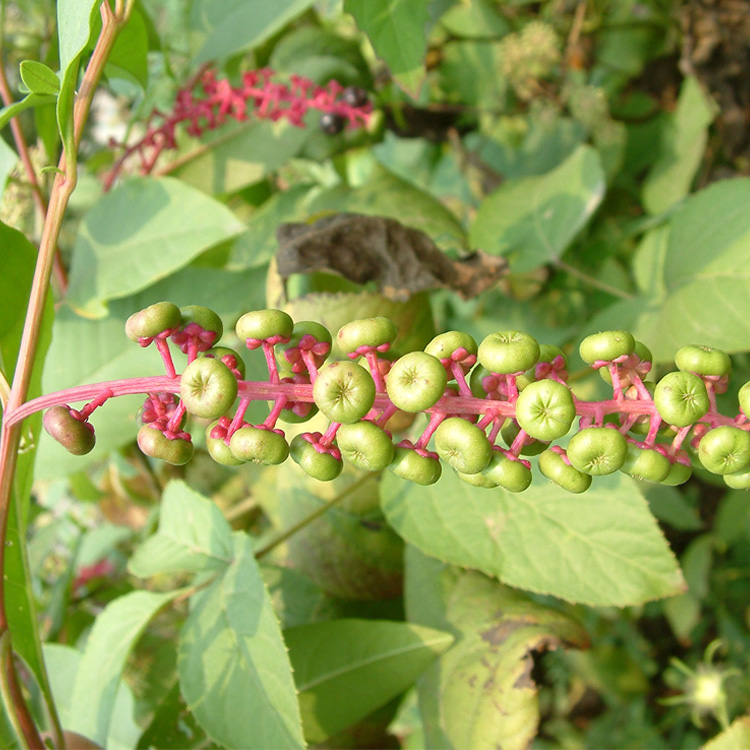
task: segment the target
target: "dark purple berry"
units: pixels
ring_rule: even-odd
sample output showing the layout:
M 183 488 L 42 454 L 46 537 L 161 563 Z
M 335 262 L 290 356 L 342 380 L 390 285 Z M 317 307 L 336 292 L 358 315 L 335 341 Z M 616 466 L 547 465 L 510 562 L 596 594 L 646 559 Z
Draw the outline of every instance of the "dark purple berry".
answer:
M 346 124 L 346 120 L 342 115 L 331 112 L 326 112 L 321 116 L 320 123 L 321 130 L 328 135 L 336 135 L 342 132 Z
M 362 107 L 367 104 L 369 99 L 367 91 L 361 88 L 353 86 L 349 86 L 344 89 L 342 96 L 343 101 L 348 105 L 354 107 Z

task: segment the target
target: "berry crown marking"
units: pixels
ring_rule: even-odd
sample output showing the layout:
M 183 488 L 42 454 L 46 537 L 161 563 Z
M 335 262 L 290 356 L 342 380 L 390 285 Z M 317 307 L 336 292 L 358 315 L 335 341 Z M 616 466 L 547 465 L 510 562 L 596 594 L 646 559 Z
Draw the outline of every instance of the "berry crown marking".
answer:
M 145 392 L 137 444 L 148 455 L 177 465 L 190 461 L 194 448 L 186 417 L 207 420 L 206 449 L 217 462 L 233 466 L 249 461 L 272 466 L 290 457 L 309 475 L 325 482 L 337 477 L 345 462 L 368 471 L 390 470 L 402 478 L 425 485 L 436 482 L 446 464 L 470 485 L 521 492 L 531 484 L 530 456 L 537 456 L 542 475 L 574 494 L 587 490 L 594 477 L 621 471 L 644 480 L 672 485 L 682 484 L 691 476 L 693 463 L 721 476 L 730 488 L 750 489 L 750 382 L 739 389 L 739 415 L 730 418 L 717 412 L 716 395 L 726 392 L 731 370 L 730 357 L 719 349 L 685 345 L 676 354 L 677 369 L 654 384 L 646 380 L 651 368 L 651 352 L 627 331 L 605 331 L 588 336 L 580 345 L 581 358 L 613 387 L 611 400 L 581 401 L 568 386 L 565 353 L 518 331 L 499 331 L 478 344 L 468 334 L 455 331 L 439 334 L 421 351 L 413 351 L 393 361 L 387 357 L 398 330 L 386 317 L 352 321 L 338 331 L 335 344 L 345 359 L 326 363 L 333 348 L 332 335 L 320 324 L 310 321 L 295 322 L 281 310 L 248 311 L 236 323 L 237 337 L 266 359 L 268 381 L 244 381 L 244 363 L 238 352 L 216 345 L 224 332 L 220 318 L 208 308 L 158 303 L 129 317 L 125 333 L 141 346 L 156 345 L 167 375 L 82 386 L 34 399 L 6 416 L 12 424 L 45 407 L 44 428 L 69 451 L 83 455 L 95 446 L 91 414 L 113 396 Z M 427 415 L 427 426 L 394 444 L 390 428 L 399 412 Z M 320 411 L 329 420 L 324 432 L 303 432 L 288 443 L 279 422 L 303 423 Z M 269 414 L 261 424 L 249 424 L 244 417 L 252 401 L 272 402 Z M 178 376 L 169 342 L 187 355 L 187 366 Z M 556 443 L 570 433 L 577 419 L 577 426 L 565 449 Z M 89 401 L 78 410 L 67 403 Z

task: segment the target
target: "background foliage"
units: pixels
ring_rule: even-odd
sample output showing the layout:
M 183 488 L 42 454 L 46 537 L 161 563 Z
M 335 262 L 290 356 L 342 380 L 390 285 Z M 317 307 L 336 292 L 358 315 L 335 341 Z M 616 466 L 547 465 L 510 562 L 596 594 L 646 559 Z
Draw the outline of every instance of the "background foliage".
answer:
M 500 329 L 520 329 L 567 350 L 577 371 L 577 342 L 598 329 L 628 328 L 653 351 L 657 372 L 666 372 L 679 345 L 715 345 L 733 354 L 735 388 L 723 397 L 726 413 L 736 411 L 736 388 L 750 378 L 750 189 L 746 114 L 750 24 L 742 4 L 641 0 L 383 0 L 139 0 L 110 57 L 78 161 L 78 182 L 59 244 L 71 283 L 46 316 L 33 395 L 95 381 L 157 374 L 159 359 L 123 336 L 129 314 L 160 299 L 212 307 L 230 332 L 240 313 L 269 305 L 330 327 L 386 310 L 415 347 L 439 330 L 464 329 L 478 338 Z M 15 646 L 29 667 L 34 708 L 40 721 L 45 664 L 64 727 L 109 748 L 300 747 L 305 741 L 326 747 L 680 748 L 749 746 L 750 507 L 745 493 L 727 490 L 701 471 L 683 488 L 644 485 L 620 474 L 579 497 L 561 494 L 539 476 L 524 495 L 475 490 L 448 474 L 433 488 L 347 470 L 330 485 L 311 481 L 293 466 L 228 470 L 201 452 L 183 469 L 152 462 L 134 448 L 138 397 L 114 400 L 96 414 L 97 448 L 75 460 L 43 435 L 37 443 L 34 494 L 10 529 L 7 575 Z M 467 301 L 444 289 L 397 302 L 329 274 L 294 275 L 282 283 L 273 261 L 279 224 L 313 221 L 334 211 L 388 216 L 424 232 L 453 258 L 477 248 L 509 259 L 511 274 L 495 288 Z M 104 190 L 126 144 L 144 137 L 152 111 L 170 112 L 178 91 L 208 69 L 235 83 L 244 71 L 262 68 L 367 89 L 375 111 L 367 127 L 326 135 L 311 111 L 303 128 L 251 118 L 193 136 L 183 129 L 146 176 L 137 158 L 125 160 L 111 190 Z M 60 156 L 59 128 L 68 137 L 79 61 L 90 55 L 100 22 L 92 2 L 27 0 L 5 4 L 2 31 L 5 69 L 18 100 L 26 96 L 22 123 L 38 174 Z M 10 144 L 0 140 L 3 271 L 0 275 L 0 368 L 12 376 L 31 275 L 38 229 L 32 193 Z M 598 377 L 574 377 L 581 398 L 605 397 Z M 690 669 L 720 685 L 719 700 L 705 702 Z M 19 496 L 27 500 L 33 450 L 19 472 Z M 264 379 L 262 361 L 248 354 L 248 379 Z M 40 422 L 29 420 L 25 445 L 36 445 Z M 722 646 L 712 661 L 703 656 L 717 638 Z M 278 545 L 273 541 L 297 523 L 301 528 Z M 6 725 L 3 746 L 16 746 Z

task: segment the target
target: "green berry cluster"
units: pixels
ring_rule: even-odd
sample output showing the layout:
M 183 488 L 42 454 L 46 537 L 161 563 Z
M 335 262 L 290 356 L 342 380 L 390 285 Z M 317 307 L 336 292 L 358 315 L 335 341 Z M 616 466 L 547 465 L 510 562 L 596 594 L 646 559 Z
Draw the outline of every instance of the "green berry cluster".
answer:
M 403 478 L 426 486 L 437 481 L 446 465 L 472 486 L 522 492 L 532 483 L 530 456 L 536 456 L 543 476 L 574 494 L 587 490 L 595 477 L 620 471 L 647 481 L 675 485 L 685 482 L 692 474 L 692 459 L 734 488 L 750 488 L 750 382 L 739 391 L 740 413 L 732 419 L 716 411 L 716 395 L 725 392 L 732 366 L 728 354 L 706 346 L 684 346 L 676 354 L 677 369 L 653 383 L 648 380 L 652 367 L 650 351 L 625 330 L 607 331 L 587 336 L 580 345 L 580 357 L 613 387 L 611 400 L 581 401 L 569 387 L 565 353 L 520 331 L 498 331 L 477 344 L 467 333 L 452 331 L 438 335 L 421 351 L 413 351 L 395 360 L 388 355 L 398 330 L 388 318 L 378 317 L 346 323 L 336 334 L 335 343 L 346 359 L 328 362 L 334 339 L 327 329 L 315 321 L 296 322 L 280 309 L 244 313 L 235 324 L 236 336 L 251 350 L 261 350 L 270 373 L 267 382 L 244 381 L 244 364 L 238 352 L 215 345 L 223 331 L 219 316 L 204 307 L 180 308 L 163 301 L 132 316 L 125 326 L 129 336 L 143 346 L 155 343 L 163 357 L 170 391 L 144 388 L 148 395 L 142 411 L 138 445 L 147 454 L 178 465 L 187 462 L 193 454 L 192 436 L 183 428 L 187 414 L 206 422 L 206 449 L 217 462 L 230 466 L 250 462 L 276 466 L 291 457 L 308 475 L 325 482 L 336 478 L 346 462 L 370 472 L 388 469 Z M 43 422 L 47 431 L 74 453 L 85 453 L 93 447 L 94 435 L 87 417 L 118 389 L 111 383 L 103 394 L 79 412 L 62 405 L 49 409 Z M 388 427 L 397 413 L 425 414 L 428 419 L 421 432 L 395 443 Z M 288 442 L 278 422 L 303 423 L 319 412 L 329 420 L 325 432 L 302 432 Z M 271 402 L 270 415 L 259 425 L 244 421 L 249 403 L 260 400 Z M 169 348 L 170 341 L 188 356 L 187 367 L 177 376 Z M 564 447 L 558 444 L 578 425 Z

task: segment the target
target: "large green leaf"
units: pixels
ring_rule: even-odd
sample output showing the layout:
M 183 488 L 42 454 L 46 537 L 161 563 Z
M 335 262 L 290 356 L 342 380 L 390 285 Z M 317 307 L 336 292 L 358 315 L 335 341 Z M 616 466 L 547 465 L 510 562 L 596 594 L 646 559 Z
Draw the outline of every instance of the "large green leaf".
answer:
M 182 692 L 195 718 L 212 739 L 230 749 L 300 748 L 304 746 L 299 709 L 289 660 L 278 623 L 255 560 L 251 541 L 246 535 L 239 533 L 234 535 L 234 559 L 224 575 L 193 600 L 193 608 L 183 627 L 179 640 L 178 667 Z
M 453 636 L 448 633 L 401 622 L 346 619 L 304 625 L 286 630 L 284 634 L 298 689 L 305 737 L 309 742 L 318 743 L 368 714 L 408 688 L 433 660 L 453 643 Z
M 725 730 L 716 736 L 704 745 L 702 750 L 743 750 L 750 746 L 750 717 L 743 716 L 738 718 Z
M 49 698 L 50 690 L 43 661 L 26 548 L 26 524 L 34 475 L 34 466 L 41 429 L 41 414 L 34 414 L 23 423 L 13 490 L 13 501 L 9 510 L 6 538 L 4 577 L 5 581 L 5 606 L 14 649 L 24 660 L 35 677 L 45 697 Z M 37 256 L 37 251 L 21 233 L 0 222 L 0 245 L 3 249 L 2 271 L 0 275 L 0 296 L 3 300 L 0 310 L 0 369 L 10 383 L 14 374 Z M 49 346 L 54 314 L 52 296 L 48 293 L 43 313 L 33 369 L 28 391 L 29 399 L 41 395 L 42 371 Z
M 180 179 L 211 195 L 232 193 L 260 180 L 268 173 L 285 163 L 299 151 L 309 136 L 307 128 L 293 126 L 283 119 L 277 122 L 252 120 L 219 131 L 214 136 L 195 143 L 200 155 L 190 160 L 175 173 Z
M 44 647 L 44 658 L 50 677 L 55 703 L 59 711 L 61 723 L 64 729 L 71 730 L 74 724 L 71 712 L 71 701 L 83 654 L 73 647 L 55 643 L 46 643 Z M 112 716 L 105 744 L 106 750 L 131 750 L 140 734 L 140 729 L 134 718 L 135 700 L 131 689 L 124 681 L 119 681 L 112 706 Z
M 688 194 L 694 177 L 702 161 L 708 135 L 708 129 L 717 111 L 715 103 L 702 89 L 701 85 L 694 76 L 688 76 L 684 81 L 676 109 L 671 115 L 662 133 L 661 155 L 653 165 L 643 184 L 643 205 L 649 213 L 656 214 L 667 210 Z
M 581 626 L 568 616 L 472 571 L 459 571 L 422 557 L 412 549 L 407 555 L 407 578 L 406 601 L 409 619 L 433 626 L 448 627 L 458 634 L 457 642 L 419 682 L 420 705 L 427 734 L 427 745 L 449 748 L 498 748 L 502 750 L 524 750 L 534 738 L 539 721 L 537 688 L 531 676 L 532 662 L 530 652 L 563 645 L 586 646 L 587 637 Z
M 718 182 L 692 196 L 675 212 L 669 225 L 652 230 L 645 235 L 637 251 L 634 267 L 641 292 L 636 298 L 616 303 L 589 322 L 590 329 L 627 328 L 648 345 L 657 361 L 669 361 L 680 346 L 697 343 L 721 348 L 731 353 L 750 350 L 750 318 L 746 313 L 747 300 L 750 295 L 750 216 L 747 210 L 750 199 L 750 179 L 740 178 Z
M 522 494 L 475 488 L 461 481 L 452 471 L 445 471 L 439 483 L 426 487 L 403 481 L 389 473 L 383 479 L 381 501 L 386 517 L 397 532 L 424 553 L 455 564 L 479 570 L 517 587 L 585 604 L 625 606 L 673 595 L 684 589 L 684 581 L 672 553 L 634 482 L 624 475 L 597 478 L 593 487 L 582 496 L 573 496 L 536 474 L 532 486 Z
M 225 568 L 232 560 L 231 528 L 217 505 L 194 491 L 182 481 L 171 481 L 163 492 L 160 506 L 159 525 L 157 533 L 146 540 L 130 559 L 128 566 L 130 572 L 139 577 L 147 577 L 163 573 L 208 571 Z
M 345 0 L 343 9 L 353 15 L 360 30 L 367 34 L 377 54 L 387 65 L 395 81 L 412 95 L 416 95 L 425 76 L 424 59 L 427 47 L 426 26 L 429 20 L 428 0 L 382 0 L 376 3 L 369 0 Z
M 605 190 L 605 177 L 597 151 L 588 146 L 581 146 L 557 168 L 544 175 L 505 182 L 482 202 L 470 232 L 471 244 L 490 253 L 509 256 L 512 270 L 518 272 L 527 271 L 559 258 L 591 217 L 603 198 Z
M 187 267 L 132 297 L 111 302 L 108 318 L 92 320 L 81 317 L 64 305 L 59 311 L 54 327 L 50 363 L 45 372 L 43 385 L 45 393 L 87 383 L 94 383 L 107 380 L 163 374 L 163 365 L 154 347 L 143 349 L 129 339 L 124 332 L 125 321 L 134 312 L 158 301 L 169 300 L 180 306 L 192 304 L 205 305 L 215 310 L 222 319 L 226 330 L 230 330 L 241 312 L 262 307 L 264 303 L 264 276 L 253 271 L 236 273 L 210 268 Z M 91 417 L 97 433 L 97 446 L 87 456 L 74 458 L 45 434 L 40 445 L 40 458 L 37 473 L 39 478 L 52 478 L 79 471 L 119 447 L 133 440 L 137 432 L 136 414 L 143 401 L 141 395 L 112 399 Z M 248 361 L 248 379 L 267 378 L 262 357 L 249 356 Z M 178 365 L 185 360 L 175 357 Z
M 191 25 L 200 35 L 203 43 L 194 58 L 195 64 L 215 59 L 224 59 L 239 51 L 253 48 L 261 44 L 313 4 L 313 0 L 276 0 L 270 3 L 265 0 L 199 0 L 192 4 L 190 19 Z
M 244 227 L 224 205 L 178 180 L 171 178 L 134 178 L 99 199 L 82 219 L 73 252 L 68 302 L 91 317 L 105 317 L 107 301 L 127 296 L 143 289 L 169 274 L 183 267 L 204 250 L 240 233 Z
M 81 659 L 72 690 L 69 712 L 69 728 L 104 746 L 109 734 L 117 692 L 127 657 L 148 624 L 157 612 L 176 596 L 177 592 L 157 593 L 146 591 L 134 591 L 111 602 L 96 619 Z
M 57 101 L 57 117 L 60 134 L 68 156 L 75 164 L 76 152 L 74 141 L 73 110 L 80 58 L 87 45 L 91 32 L 94 15 L 99 4 L 98 0 L 59 0 L 56 5 L 57 11 L 57 29 L 60 65 L 60 89 Z

